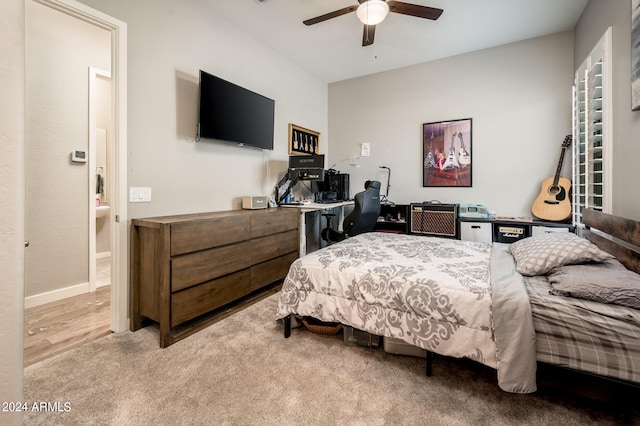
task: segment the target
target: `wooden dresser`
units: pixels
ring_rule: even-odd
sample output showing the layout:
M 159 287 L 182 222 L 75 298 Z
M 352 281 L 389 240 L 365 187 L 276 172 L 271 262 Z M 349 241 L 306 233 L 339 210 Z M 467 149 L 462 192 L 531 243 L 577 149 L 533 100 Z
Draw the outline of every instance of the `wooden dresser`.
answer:
M 140 329 L 147 318 L 160 324 L 160 347 L 165 347 L 198 329 L 198 321 L 194 319 L 246 296 L 285 277 L 291 264 L 298 256 L 299 245 L 298 222 L 298 210 L 273 208 L 260 210 L 238 210 L 137 219 L 131 221 L 130 287 L 131 331 Z

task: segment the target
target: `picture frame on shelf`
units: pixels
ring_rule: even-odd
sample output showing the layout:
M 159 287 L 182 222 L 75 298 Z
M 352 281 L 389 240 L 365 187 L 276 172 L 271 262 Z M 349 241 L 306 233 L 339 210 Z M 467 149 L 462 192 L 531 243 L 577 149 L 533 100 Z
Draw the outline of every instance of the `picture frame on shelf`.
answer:
M 288 155 L 303 155 L 320 154 L 320 133 L 294 124 L 290 123 L 288 129 Z
M 472 187 L 472 118 L 466 118 L 457 120 L 423 123 L 423 160 L 422 164 L 423 170 L 423 187 Z

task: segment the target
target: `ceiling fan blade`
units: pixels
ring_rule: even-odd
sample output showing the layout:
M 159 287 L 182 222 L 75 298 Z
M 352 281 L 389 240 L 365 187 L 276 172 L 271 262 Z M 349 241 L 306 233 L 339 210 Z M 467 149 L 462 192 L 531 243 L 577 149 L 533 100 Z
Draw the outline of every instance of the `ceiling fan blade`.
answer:
M 376 26 L 374 25 L 364 25 L 363 34 L 362 45 L 363 47 L 371 45 L 374 43 L 374 39 Z
M 327 20 L 353 12 L 359 7 L 357 6 L 349 6 L 320 16 L 303 21 L 304 24 L 308 26 L 322 22 Z
M 387 3 L 389 7 L 391 12 L 393 12 L 408 15 L 426 19 L 437 20 L 444 11 L 441 9 L 418 5 L 396 1 L 388 1 Z

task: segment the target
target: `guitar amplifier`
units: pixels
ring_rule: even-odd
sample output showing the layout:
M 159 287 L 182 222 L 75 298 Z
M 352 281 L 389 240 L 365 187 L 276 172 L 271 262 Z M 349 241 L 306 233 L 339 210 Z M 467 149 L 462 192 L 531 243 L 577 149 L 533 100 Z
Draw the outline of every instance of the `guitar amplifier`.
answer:
M 411 203 L 410 208 L 411 212 L 410 217 L 410 233 L 443 237 L 458 238 L 459 234 L 458 221 L 457 222 L 459 204 L 446 204 L 427 202 L 423 203 Z
M 493 224 L 494 232 L 494 241 L 505 243 L 512 243 L 521 239 L 529 237 L 531 233 L 530 226 L 521 224 L 507 223 L 497 222 Z

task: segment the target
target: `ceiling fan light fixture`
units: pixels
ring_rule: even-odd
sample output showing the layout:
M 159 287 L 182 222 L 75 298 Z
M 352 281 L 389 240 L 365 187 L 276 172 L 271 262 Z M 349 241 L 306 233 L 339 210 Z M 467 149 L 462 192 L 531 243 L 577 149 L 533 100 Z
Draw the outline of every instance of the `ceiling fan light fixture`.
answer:
M 376 25 L 383 21 L 389 12 L 389 5 L 383 0 L 368 0 L 358 6 L 356 13 L 359 20 L 366 25 Z

